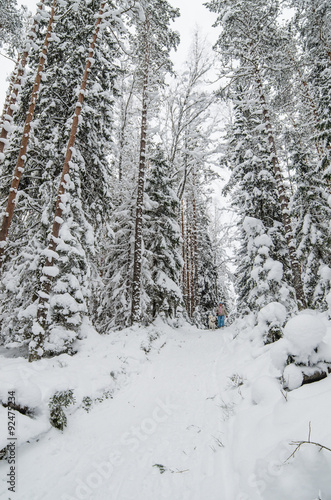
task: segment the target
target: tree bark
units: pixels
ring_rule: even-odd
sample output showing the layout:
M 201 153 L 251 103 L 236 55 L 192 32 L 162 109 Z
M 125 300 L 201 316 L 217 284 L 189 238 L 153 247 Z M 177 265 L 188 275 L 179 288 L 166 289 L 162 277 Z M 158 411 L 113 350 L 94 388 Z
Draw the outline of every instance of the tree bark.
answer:
M 57 250 L 59 234 L 62 223 L 62 217 L 65 203 L 63 197 L 66 192 L 67 184 L 69 180 L 70 163 L 77 134 L 79 119 L 84 98 L 87 83 L 91 68 L 96 43 L 100 27 L 101 20 L 105 9 L 106 1 L 102 1 L 96 23 L 94 32 L 90 46 L 79 94 L 78 100 L 75 110 L 69 140 L 67 146 L 63 169 L 57 195 L 56 205 L 52 229 L 50 241 L 48 248 L 46 262 L 43 271 L 44 275 L 42 279 L 41 289 L 39 293 L 37 316 L 37 321 L 33 327 L 32 340 L 29 347 L 29 362 L 40 359 L 43 353 L 43 345 L 45 337 L 47 325 L 47 315 L 49 304 L 50 292 L 54 273 L 49 269 L 53 267 L 57 256 L 56 250 Z
M 27 150 L 30 134 L 31 126 L 37 101 L 42 76 L 42 72 L 46 61 L 48 48 L 52 30 L 52 26 L 54 18 L 56 5 L 57 0 L 53 0 L 48 26 L 39 63 L 31 97 L 30 103 L 25 122 L 19 153 L 15 170 L 9 193 L 6 211 L 3 218 L 2 227 L 0 233 L 0 270 L 4 260 L 4 253 L 8 234 L 14 212 L 19 183 L 24 170 Z
M 181 215 L 182 237 L 182 255 L 183 259 L 182 280 L 183 298 L 186 309 L 188 312 L 188 294 L 187 271 L 187 244 L 185 226 L 185 225 L 184 202 L 182 198 L 181 203 Z
M 147 127 L 147 114 L 148 110 L 147 101 L 147 95 L 149 80 L 150 51 L 148 39 L 149 24 L 146 18 L 145 50 L 144 71 L 142 98 L 141 136 L 140 143 L 140 148 L 137 195 L 135 225 L 134 248 L 133 277 L 132 286 L 131 324 L 132 323 L 141 321 L 141 275 L 142 253 L 142 246 L 143 204 L 146 162 L 146 149 Z
M 193 279 L 194 301 L 194 312 L 199 304 L 198 281 L 198 244 L 197 217 L 196 194 L 196 185 L 195 170 L 193 169 L 192 177 L 193 187 L 193 197 L 192 202 L 193 222 L 192 238 L 193 258 Z

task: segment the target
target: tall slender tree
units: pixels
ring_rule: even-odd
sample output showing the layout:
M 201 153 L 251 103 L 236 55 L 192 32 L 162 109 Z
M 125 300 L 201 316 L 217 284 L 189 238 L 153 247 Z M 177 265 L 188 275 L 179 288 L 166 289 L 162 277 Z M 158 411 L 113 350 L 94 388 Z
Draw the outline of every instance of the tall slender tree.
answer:
M 148 119 L 147 114 L 153 93 L 163 83 L 166 72 L 171 70 L 170 51 L 178 45 L 178 35 L 170 29 L 170 24 L 178 15 L 178 10 L 171 7 L 166 0 L 156 0 L 151 2 L 141 2 L 142 14 L 137 21 L 136 28 L 138 44 L 136 48 L 138 59 L 138 64 L 142 64 L 141 80 L 142 96 L 140 150 L 137 189 L 137 195 L 135 225 L 132 294 L 131 321 L 136 322 L 141 319 L 141 281 L 142 247 L 143 201 L 145 186 L 145 176 L 147 156 L 147 131 Z M 139 63 L 141 56 L 143 62 Z
M 183 304 L 180 280 L 183 264 L 181 254 L 181 233 L 178 221 L 179 207 L 179 202 L 174 189 L 174 179 L 170 178 L 169 165 L 161 151 L 151 157 L 150 166 L 146 188 L 145 215 L 146 219 L 144 232 L 145 252 L 150 275 L 146 280 L 146 290 L 148 299 L 147 312 L 152 319 L 161 314 L 166 318 L 175 318 Z

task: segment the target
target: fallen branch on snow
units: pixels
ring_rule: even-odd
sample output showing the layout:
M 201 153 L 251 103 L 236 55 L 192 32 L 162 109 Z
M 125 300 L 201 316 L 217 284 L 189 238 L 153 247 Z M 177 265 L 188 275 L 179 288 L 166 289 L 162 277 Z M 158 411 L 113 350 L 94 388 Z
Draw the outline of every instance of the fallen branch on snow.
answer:
M 305 444 L 309 444 L 314 445 L 320 448 L 320 450 L 324 449 L 330 452 L 331 452 L 331 449 L 319 443 L 318 443 L 311 441 L 311 422 L 309 422 L 309 428 L 308 439 L 306 440 L 298 441 L 294 441 L 290 442 L 290 446 L 291 445 L 297 446 L 296 447 L 292 454 L 287 458 L 285 462 L 287 462 L 290 458 L 294 457 L 295 453 L 299 450 L 301 446 Z

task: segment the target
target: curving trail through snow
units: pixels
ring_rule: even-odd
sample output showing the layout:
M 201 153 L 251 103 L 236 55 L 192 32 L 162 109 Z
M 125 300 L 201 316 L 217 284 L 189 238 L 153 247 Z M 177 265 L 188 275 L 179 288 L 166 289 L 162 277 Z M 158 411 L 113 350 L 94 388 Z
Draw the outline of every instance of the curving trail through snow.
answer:
M 70 417 L 69 425 L 63 434 L 54 436 L 58 431 L 52 430 L 49 436 L 34 446 L 38 446 L 38 455 L 31 455 L 29 446 L 24 446 L 20 454 L 21 483 L 25 493 L 21 499 L 54 500 L 54 490 L 59 490 L 59 477 L 62 484 L 58 500 L 78 499 L 147 500 L 163 499 L 180 500 L 233 500 L 234 494 L 231 483 L 227 453 L 227 423 L 224 415 L 226 402 L 222 398 L 223 385 L 227 383 L 231 369 L 228 357 L 230 338 L 226 330 L 211 332 L 192 329 L 186 333 L 172 330 L 157 353 L 142 365 L 141 371 L 111 399 L 100 404 L 89 413 L 79 411 Z M 38 476 L 38 461 L 40 469 L 57 472 L 48 478 L 46 491 L 44 478 Z M 31 479 L 31 471 L 36 471 L 35 478 Z M 29 477 L 23 473 L 29 470 Z

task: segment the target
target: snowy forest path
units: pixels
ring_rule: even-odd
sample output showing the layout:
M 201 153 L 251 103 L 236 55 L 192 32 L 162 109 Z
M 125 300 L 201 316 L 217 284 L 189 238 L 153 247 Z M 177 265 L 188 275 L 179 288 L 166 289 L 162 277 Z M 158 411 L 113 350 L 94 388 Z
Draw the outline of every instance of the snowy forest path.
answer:
M 113 404 L 126 409 L 132 425 L 125 425 L 126 431 L 119 432 L 119 441 L 116 448 L 120 450 L 120 459 L 122 463 L 114 469 L 112 476 L 99 490 L 100 499 L 106 498 L 107 491 L 111 491 L 113 500 L 136 499 L 153 500 L 157 497 L 172 500 L 201 500 L 205 498 L 212 500 L 231 500 L 233 493 L 227 482 L 230 464 L 227 455 L 227 404 L 231 408 L 232 403 L 223 392 L 223 386 L 228 383 L 228 375 L 232 368 L 226 362 L 230 336 L 226 334 L 226 330 L 213 332 L 194 330 L 187 333 L 190 337 L 188 343 L 183 336 L 176 337 L 176 331 L 153 360 L 132 383 L 114 399 Z
M 230 377 L 233 373 L 231 350 L 232 334 L 230 329 L 211 331 L 198 330 L 192 326 L 181 330 L 170 330 L 168 335 L 162 335 L 162 345 L 146 356 L 135 376 L 129 376 L 121 389 L 115 392 L 113 397 L 96 406 L 88 413 L 80 411 L 72 414 L 68 421 L 68 428 L 53 440 L 51 436 L 38 444 L 41 454 L 47 462 L 47 470 L 57 469 L 56 477 L 61 477 L 63 482 L 63 493 L 58 500 L 92 499 L 97 500 L 153 500 L 158 499 L 181 500 L 234 500 L 233 473 L 229 441 L 228 420 L 232 413 L 231 393 L 228 389 Z M 35 488 L 39 495 L 35 499 L 52 500 L 52 483 L 55 479 L 49 478 L 49 489 L 44 492 L 36 477 Z M 28 454 L 19 461 L 23 469 Z M 27 492 L 27 500 L 32 492 Z
M 228 350 L 225 331 L 208 332 L 196 331 L 188 333 L 191 340 L 187 343 L 183 337 L 169 339 L 153 362 L 120 397 L 129 401 L 131 413 L 137 416 L 129 434 L 122 435 L 121 442 L 126 448 L 125 460 L 126 466 L 115 472 L 111 483 L 114 488 L 112 498 L 117 500 L 137 498 L 137 486 L 139 493 L 139 497 L 144 500 L 158 498 L 178 500 L 227 499 L 226 471 L 222 474 L 222 469 L 229 460 L 224 459 L 226 434 L 225 430 L 226 424 L 223 419 L 222 370 L 227 373 L 226 354 Z

